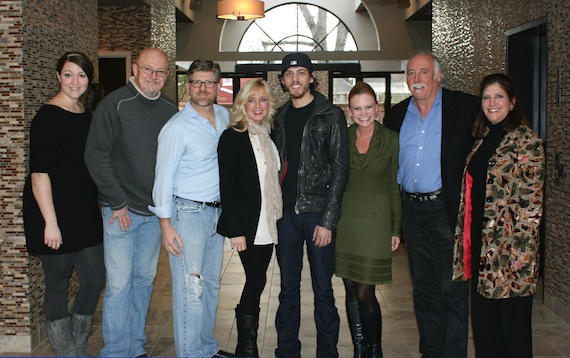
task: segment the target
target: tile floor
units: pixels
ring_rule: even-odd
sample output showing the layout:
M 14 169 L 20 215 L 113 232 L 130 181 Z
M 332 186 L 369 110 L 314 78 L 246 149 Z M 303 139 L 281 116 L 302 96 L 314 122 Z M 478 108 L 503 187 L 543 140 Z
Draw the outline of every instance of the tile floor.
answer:
M 393 261 L 393 284 L 378 286 L 377 293 L 383 314 L 383 346 L 384 356 L 388 358 L 408 358 L 420 357 L 418 350 L 418 334 L 413 310 L 411 285 L 405 248 L 401 247 L 395 254 Z M 147 349 L 148 356 L 175 356 L 173 338 L 171 285 L 168 258 L 164 249 L 160 257 L 158 274 L 155 283 L 146 330 L 148 342 Z M 237 336 L 234 315 L 234 308 L 239 298 L 244 280 L 244 276 L 238 254 L 228 251 L 225 246 L 220 296 L 215 333 L 223 350 L 234 351 Z M 534 357 L 570 357 L 570 327 L 552 314 L 540 303 L 540 299 L 536 297 L 533 318 Z M 262 297 L 258 343 L 261 357 L 273 357 L 276 344 L 276 334 L 274 326 L 274 319 L 278 305 L 279 283 L 279 269 L 276 259 L 272 258 L 268 271 L 268 283 Z M 302 292 L 302 312 L 301 337 L 303 357 L 315 357 L 316 335 L 313 317 L 313 298 L 308 267 L 306 262 L 301 288 Z M 341 319 L 340 336 L 338 347 L 340 357 L 352 357 L 352 346 L 344 305 L 344 291 L 342 280 L 335 277 L 333 282 L 337 306 Z M 89 351 L 96 354 L 102 349 L 101 326 L 101 301 L 89 343 Z M 31 352 L 31 356 L 53 356 L 53 352 L 47 341 Z M 468 357 L 474 357 L 471 338 Z M 0 355 L 23 355 L 19 353 L 0 353 Z

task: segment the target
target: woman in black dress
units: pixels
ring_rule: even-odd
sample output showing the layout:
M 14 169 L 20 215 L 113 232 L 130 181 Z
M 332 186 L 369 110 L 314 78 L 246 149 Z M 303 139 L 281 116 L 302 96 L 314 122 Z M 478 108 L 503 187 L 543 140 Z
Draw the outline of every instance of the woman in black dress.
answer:
M 93 321 L 93 315 L 105 277 L 102 241 L 102 223 L 97 200 L 97 189 L 88 172 L 83 159 L 84 147 L 98 93 L 96 85 L 92 83 L 94 71 L 93 64 L 83 53 L 67 52 L 59 59 L 56 66 L 56 75 L 60 85 L 58 94 L 41 107 L 32 121 L 30 136 L 30 171 L 25 184 L 23 198 L 24 224 L 28 252 L 40 258 L 45 276 L 45 302 L 46 328 L 52 348 L 57 356 L 67 356 L 86 355 L 87 341 Z M 77 271 L 81 286 L 76 295 L 72 310 L 68 312 L 67 300 L 69 281 L 73 268 Z

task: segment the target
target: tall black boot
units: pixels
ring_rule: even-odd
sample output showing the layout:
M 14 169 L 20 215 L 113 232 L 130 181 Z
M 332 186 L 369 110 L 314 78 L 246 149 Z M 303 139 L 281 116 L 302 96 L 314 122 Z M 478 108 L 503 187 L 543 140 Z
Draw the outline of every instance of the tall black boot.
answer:
M 256 315 L 247 315 L 239 311 L 239 305 L 235 308 L 236 316 L 238 335 L 238 340 L 235 355 L 239 357 L 259 357 L 257 342 L 259 315 L 259 308 Z
M 348 321 L 353 343 L 354 349 L 354 358 L 364 358 L 368 356 L 368 348 L 360 316 L 358 300 L 349 300 L 347 297 L 346 302 L 346 309 Z
M 362 310 L 360 315 L 366 338 L 368 345 L 368 358 L 382 358 L 383 356 L 381 342 L 382 322 L 381 313 L 379 307 L 371 312 L 362 312 Z

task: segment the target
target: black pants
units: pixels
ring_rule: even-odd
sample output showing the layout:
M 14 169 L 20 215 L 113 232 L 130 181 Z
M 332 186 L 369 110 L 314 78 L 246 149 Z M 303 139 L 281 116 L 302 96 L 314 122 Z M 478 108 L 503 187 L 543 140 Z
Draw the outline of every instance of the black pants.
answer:
M 505 299 L 486 299 L 476 291 L 476 287 L 472 284 L 471 299 L 471 305 L 472 325 L 476 356 L 478 358 L 529 358 L 533 357 L 532 348 L 532 334 L 531 321 L 533 296 L 509 298 Z
M 414 305 L 420 337 L 420 351 L 424 357 L 435 358 L 446 358 L 467 357 L 469 283 L 460 281 L 456 282 L 452 281 L 454 239 L 448 223 L 443 197 L 435 201 L 419 202 L 412 202 L 405 194 L 402 198 L 402 224 L 404 238 L 408 252 L 410 270 L 414 291 L 413 295 Z
M 51 255 L 39 255 L 45 275 L 45 303 L 44 301 L 46 319 L 52 321 L 65 318 L 68 314 L 67 296 L 68 296 L 69 281 L 73 268 L 76 269 L 80 282 L 80 288 L 75 298 L 72 311 L 80 315 L 93 315 L 100 295 L 100 292 L 105 282 L 105 272 L 103 248 L 103 244 L 99 244 L 74 253 Z
M 265 287 L 267 279 L 266 274 L 273 250 L 273 244 L 268 245 L 249 245 L 245 251 L 239 252 L 239 255 L 246 274 L 246 282 L 243 289 L 239 305 L 241 313 L 249 315 L 258 315 L 260 304 L 260 297 Z

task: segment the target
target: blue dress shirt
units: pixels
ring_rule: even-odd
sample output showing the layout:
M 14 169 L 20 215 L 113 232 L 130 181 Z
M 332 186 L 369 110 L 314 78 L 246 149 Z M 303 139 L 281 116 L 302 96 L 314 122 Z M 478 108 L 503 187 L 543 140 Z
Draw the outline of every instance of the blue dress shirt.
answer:
M 170 218 L 171 216 L 173 198 L 177 196 L 185 199 L 208 202 L 220 201 L 219 176 L 217 148 L 219 139 L 223 131 L 229 126 L 229 112 L 222 106 L 214 104 L 216 129 L 212 126 L 208 120 L 199 115 L 188 101 L 184 109 L 173 116 L 165 125 L 159 134 L 158 141 L 157 159 L 153 192 L 154 207 L 149 206 L 149 210 L 160 218 Z
M 429 193 L 442 188 L 441 171 L 442 113 L 442 91 L 440 88 L 430 111 L 423 121 L 413 97 L 410 101 L 401 128 L 399 136 L 400 143 L 398 181 L 406 192 L 419 193 Z

